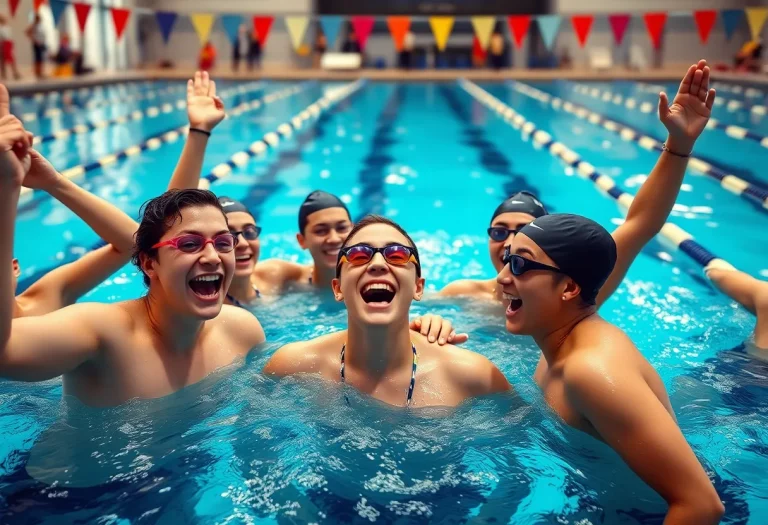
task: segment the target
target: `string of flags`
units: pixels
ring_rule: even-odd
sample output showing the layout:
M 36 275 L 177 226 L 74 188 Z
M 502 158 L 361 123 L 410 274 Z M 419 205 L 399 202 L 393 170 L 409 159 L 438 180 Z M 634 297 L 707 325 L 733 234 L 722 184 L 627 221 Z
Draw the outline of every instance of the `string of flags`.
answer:
M 515 46 L 521 48 L 533 23 L 537 24 L 542 39 L 547 49 L 552 50 L 564 18 L 568 18 L 581 48 L 587 45 L 596 15 L 574 15 L 567 17 L 550 13 L 549 15 L 516 15 L 505 17 Z M 321 15 L 317 17 L 291 15 L 282 17 L 289 34 L 293 48 L 297 51 L 302 47 L 311 19 L 318 20 L 329 46 L 333 47 L 345 22 L 349 21 L 360 46 L 364 50 L 377 18 L 372 16 L 359 16 Z M 706 45 L 720 14 L 726 39 L 730 40 L 737 29 L 746 20 L 752 39 L 757 39 L 768 19 L 768 7 L 752 7 L 744 9 L 708 10 L 696 10 L 691 13 L 696 25 L 701 42 Z M 217 17 L 231 42 L 237 42 L 240 26 L 248 21 L 246 17 L 237 14 L 187 13 L 202 44 L 208 40 Z M 32 0 L 36 13 L 45 3 L 49 6 L 56 26 L 69 5 L 74 9 L 80 30 L 84 32 L 92 5 L 84 2 L 57 0 Z M 649 12 L 640 14 L 653 47 L 660 48 L 668 12 Z M 476 40 L 483 52 L 487 50 L 499 16 L 472 16 L 470 20 L 474 29 Z M 433 16 L 428 19 L 438 49 L 445 50 L 456 18 L 451 16 Z M 385 18 L 396 50 L 400 51 L 411 24 L 411 16 L 390 16 Z M 635 16 L 624 12 L 607 16 L 616 45 L 621 45 L 627 30 Z M 261 46 L 265 46 L 276 16 L 256 15 L 249 20 Z M 158 10 L 154 14 L 164 42 L 168 44 L 179 13 Z M 131 14 L 131 9 L 109 7 L 116 37 L 121 39 Z M 15 16 L 21 0 L 8 0 L 11 16 Z

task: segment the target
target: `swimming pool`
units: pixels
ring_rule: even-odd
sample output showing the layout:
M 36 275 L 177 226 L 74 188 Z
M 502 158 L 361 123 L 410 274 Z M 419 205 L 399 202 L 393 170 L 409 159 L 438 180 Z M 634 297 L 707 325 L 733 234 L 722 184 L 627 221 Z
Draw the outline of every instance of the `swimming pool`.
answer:
M 472 336 L 466 346 L 491 358 L 513 383 L 520 397 L 478 400 L 453 410 L 393 411 L 353 393 L 348 407 L 339 388 L 292 379 L 277 384 L 258 373 L 270 354 L 283 343 L 326 333 L 345 325 L 344 310 L 322 294 L 293 294 L 255 309 L 270 342 L 246 361 L 167 398 L 98 411 L 62 401 L 59 380 L 34 385 L 0 382 L 0 513 L 8 523 L 144 523 L 373 522 L 660 523 L 666 506 L 608 448 L 562 425 L 548 410 L 531 379 L 538 354 L 533 342 L 506 334 L 498 311 L 469 302 L 428 299 L 414 305 L 413 313 L 436 312 L 451 318 Z M 386 214 L 401 223 L 418 243 L 428 287 L 434 290 L 457 278 L 493 275 L 484 237 L 492 209 L 511 192 L 524 189 L 537 193 L 552 211 L 586 214 L 612 230 L 623 216 L 615 203 L 455 85 L 369 83 L 279 146 L 211 185 L 213 191 L 245 201 L 263 225 L 261 258 L 308 259 L 295 243 L 297 208 L 308 192 L 320 188 L 343 196 L 354 218 L 373 212 Z M 656 240 L 647 247 L 601 314 L 624 329 L 663 376 L 684 432 L 726 504 L 726 523 L 762 523 L 767 507 L 768 430 L 768 367 L 733 349 L 752 332 L 753 319 L 706 283 L 697 264 Z M 27 124 L 37 136 L 143 111 L 143 118 L 41 143 L 39 149 L 60 169 L 87 164 L 186 123 L 171 81 L 105 88 L 93 98 L 106 104 L 33 120 Z M 714 181 L 690 172 L 671 219 L 712 252 L 754 275 L 768 276 L 765 250 L 766 211 L 724 190 Z M 573 150 L 633 194 L 658 156 L 617 135 L 501 84 L 480 85 Z M 99 239 L 61 204 L 37 196 L 20 210 L 15 248 L 24 272 L 21 282 L 90 248 Z M 183 144 L 177 139 L 86 174 L 83 185 L 135 216 L 141 203 L 164 190 Z M 209 143 L 204 174 L 305 109 L 336 84 L 306 83 L 299 92 L 222 122 Z M 697 155 L 745 179 L 768 187 L 766 147 L 707 129 L 697 145 Z M 567 82 L 531 85 L 652 134 L 660 131 L 655 116 L 586 95 Z M 143 289 L 134 269 L 127 266 L 84 299 L 113 302 L 137 297 Z M 237 85 L 223 82 L 228 107 L 284 90 L 292 84 L 266 81 L 241 93 Z M 632 83 L 587 83 L 592 88 L 655 103 L 655 93 Z M 763 120 L 718 110 L 715 117 L 765 134 Z M 60 97 L 18 102 L 21 111 L 40 113 L 61 106 Z M 163 104 L 171 104 L 174 110 L 150 117 Z

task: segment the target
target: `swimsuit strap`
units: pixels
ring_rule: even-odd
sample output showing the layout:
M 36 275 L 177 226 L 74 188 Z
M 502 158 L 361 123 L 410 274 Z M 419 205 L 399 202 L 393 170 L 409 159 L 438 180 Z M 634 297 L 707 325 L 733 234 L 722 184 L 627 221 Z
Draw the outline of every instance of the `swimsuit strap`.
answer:
M 418 362 L 418 355 L 414 344 L 412 343 L 413 360 L 412 363 L 412 371 L 411 378 L 407 395 L 406 407 L 409 407 L 411 403 L 416 381 L 416 374 Z M 342 347 L 340 355 L 340 372 L 341 382 L 345 384 L 345 362 L 346 342 Z M 347 402 L 349 405 L 349 401 L 347 398 Z
M 242 308 L 246 308 L 244 304 L 229 294 L 227 294 L 226 297 L 234 306 Z M 252 287 L 256 294 L 256 299 L 261 298 L 261 296 L 260 292 L 256 286 L 252 284 Z

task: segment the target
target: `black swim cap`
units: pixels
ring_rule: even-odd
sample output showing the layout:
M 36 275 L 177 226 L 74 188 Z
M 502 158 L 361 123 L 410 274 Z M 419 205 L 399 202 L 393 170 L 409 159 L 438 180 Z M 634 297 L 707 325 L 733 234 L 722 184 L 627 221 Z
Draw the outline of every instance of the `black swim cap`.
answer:
M 303 235 L 307 222 L 308 216 L 315 212 L 330 208 L 343 208 L 351 218 L 349 212 L 345 204 L 336 196 L 320 190 L 316 190 L 309 194 L 300 207 L 298 220 L 299 222 L 299 230 Z
M 519 233 L 527 236 L 533 241 L 552 259 L 562 272 L 572 278 L 581 288 L 581 297 L 587 303 L 594 304 L 599 291 L 611 273 L 616 263 L 617 253 L 615 241 L 607 230 L 592 220 L 574 214 L 553 214 L 538 218 L 521 229 Z
M 548 213 L 544 206 L 532 193 L 525 191 L 521 191 L 508 198 L 499 205 L 494 212 L 491 222 L 500 214 L 514 212 L 526 213 L 536 218 L 548 215 Z
M 244 204 L 238 201 L 226 196 L 222 196 L 218 198 L 218 199 L 221 206 L 225 214 L 237 212 L 245 212 L 253 217 L 253 215 Z

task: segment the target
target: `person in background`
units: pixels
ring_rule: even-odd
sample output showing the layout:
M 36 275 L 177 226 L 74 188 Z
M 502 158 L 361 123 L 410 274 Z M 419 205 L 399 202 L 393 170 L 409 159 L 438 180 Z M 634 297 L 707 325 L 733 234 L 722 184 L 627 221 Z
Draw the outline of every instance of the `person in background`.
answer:
M 215 48 L 211 42 L 207 41 L 201 50 L 199 60 L 199 69 L 204 71 L 208 71 L 212 69 L 215 64 L 216 52 Z
M 17 68 L 14 50 L 14 43 L 11 29 L 5 16 L 0 15 L 0 76 L 4 81 L 6 78 L 6 68 L 10 67 L 16 80 L 21 78 Z
M 46 41 L 45 34 L 39 14 L 35 14 L 32 24 L 28 28 L 26 32 L 31 41 L 33 46 L 34 68 L 34 74 L 37 79 L 44 79 L 44 63 L 46 51 Z
M 56 54 L 51 56 L 51 58 L 55 65 L 53 77 L 71 77 L 73 72 L 72 61 L 74 57 L 70 45 L 70 40 L 68 35 L 62 32 L 60 38 L 59 48 Z
M 415 45 L 415 35 L 409 28 L 404 37 L 402 50 L 400 53 L 400 68 L 408 70 L 413 67 L 413 53 Z
M 472 55 L 472 63 L 474 68 L 481 68 L 485 66 L 487 58 L 487 51 L 483 49 L 482 45 L 480 41 L 477 36 L 473 36 Z
M 261 61 L 262 49 L 261 44 L 258 39 L 258 36 L 254 30 L 250 35 L 248 51 L 248 70 L 251 71 L 255 68 L 260 70 L 261 66 Z
M 328 44 L 327 39 L 322 29 L 318 27 L 315 40 L 313 52 L 313 67 L 317 69 L 321 66 L 322 56 L 326 53 Z
M 758 38 L 756 39 L 745 43 L 735 57 L 735 67 L 737 71 L 756 72 L 761 72 L 763 47 L 762 40 Z
M 505 42 L 501 31 L 495 30 L 491 37 L 489 48 L 489 53 L 491 66 L 497 71 L 504 67 Z
M 342 51 L 345 53 L 354 53 L 361 54 L 361 47 L 356 33 L 353 29 L 349 29 L 348 36 L 343 46 Z
M 250 36 L 246 24 L 241 24 L 238 30 L 238 34 L 236 39 L 233 43 L 233 49 L 232 68 L 233 72 L 238 72 L 239 70 L 241 60 L 248 57 L 250 41 Z
M 569 52 L 568 47 L 564 47 L 560 55 L 558 63 L 561 69 L 571 69 L 573 65 L 572 59 Z

